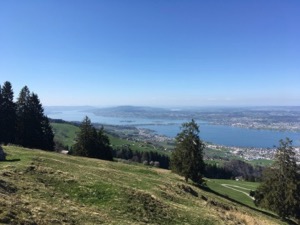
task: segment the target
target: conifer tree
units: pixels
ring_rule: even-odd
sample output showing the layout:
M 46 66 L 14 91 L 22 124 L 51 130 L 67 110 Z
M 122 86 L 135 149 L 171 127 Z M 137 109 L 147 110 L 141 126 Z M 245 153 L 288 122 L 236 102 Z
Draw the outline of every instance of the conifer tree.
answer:
M 176 137 L 176 145 L 171 157 L 171 167 L 172 171 L 181 175 L 185 177 L 186 183 L 190 179 L 197 183 L 201 183 L 204 170 L 203 151 L 205 146 L 203 142 L 199 139 L 199 127 L 193 119 L 191 122 L 185 123 L 182 124 L 181 131 Z
M 0 133 L 1 138 L 0 142 L 2 142 L 5 144 L 9 143 L 13 143 L 15 139 L 15 130 L 16 118 L 15 103 L 13 102 L 14 94 L 12 88 L 12 86 L 10 82 L 6 81 L 1 89 L 0 106 Z
M 30 133 L 31 129 L 30 128 L 31 124 L 30 123 L 29 106 L 30 92 L 28 87 L 24 86 L 21 90 L 19 94 L 19 96 L 16 103 L 16 113 L 17 117 L 16 130 L 16 143 L 25 147 L 31 147 L 30 140 Z
M 262 207 L 273 211 L 277 213 L 283 219 L 291 216 L 295 218 L 300 219 L 300 185 L 299 174 L 297 171 L 297 167 L 294 149 L 293 149 L 291 140 L 287 138 L 286 140 L 280 140 L 280 144 L 277 150 L 274 164 L 270 168 L 266 170 L 263 176 L 263 181 L 255 193 L 255 204 Z
M 80 131 L 77 135 L 76 143 L 75 144 L 73 148 L 74 150 L 75 155 L 84 156 L 88 157 L 89 155 L 89 150 L 90 152 L 93 147 L 93 143 L 92 145 L 94 132 L 91 122 L 91 120 L 86 116 L 82 122 L 80 126 Z
M 74 154 L 77 155 L 96 158 L 107 160 L 112 160 L 112 149 L 111 149 L 108 137 L 104 134 L 104 131 L 102 127 L 98 132 L 95 128 L 94 128 L 92 124 L 90 119 L 86 116 L 82 122 L 80 128 L 80 132 L 78 133 L 76 142 L 73 149 L 74 150 Z
M 21 145 L 25 147 L 42 149 L 45 150 L 54 150 L 54 142 L 53 140 L 54 136 L 48 118 L 44 114 L 44 110 L 37 95 L 38 94 L 31 93 L 26 85 L 21 91 L 19 97 L 17 101 L 17 114 L 16 139 L 16 143 Z
M 106 160 L 112 160 L 113 158 L 112 149 L 110 146 L 110 142 L 108 137 L 104 132 L 104 128 L 102 127 L 103 128 L 99 129 L 96 135 L 96 146 L 97 152 L 96 150 L 95 154 L 96 152 L 95 157 L 98 158 Z
M 29 105 L 31 126 L 30 126 L 32 130 L 32 145 L 36 148 L 42 149 L 45 150 L 53 150 L 54 148 L 54 140 L 53 142 L 54 136 L 48 119 L 44 114 L 44 110 L 40 101 L 37 94 L 33 93 L 30 96 L 29 101 Z
M 42 129 L 43 135 L 42 140 L 43 145 L 42 149 L 49 150 L 54 150 L 55 145 L 54 140 L 54 134 L 48 118 L 49 117 L 44 116 L 41 122 Z

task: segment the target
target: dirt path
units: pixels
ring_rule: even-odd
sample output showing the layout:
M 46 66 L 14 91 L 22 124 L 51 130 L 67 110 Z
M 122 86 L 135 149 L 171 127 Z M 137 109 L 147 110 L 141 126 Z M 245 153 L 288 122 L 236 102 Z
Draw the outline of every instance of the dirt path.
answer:
M 247 192 L 240 190 L 239 189 L 241 189 L 245 190 L 250 191 L 251 189 L 246 188 L 234 185 L 226 184 L 221 184 L 222 186 L 233 190 L 239 192 L 240 192 L 246 195 L 253 200 L 255 199 L 249 195 L 249 192 Z M 238 189 L 236 189 L 236 188 L 240 188 Z

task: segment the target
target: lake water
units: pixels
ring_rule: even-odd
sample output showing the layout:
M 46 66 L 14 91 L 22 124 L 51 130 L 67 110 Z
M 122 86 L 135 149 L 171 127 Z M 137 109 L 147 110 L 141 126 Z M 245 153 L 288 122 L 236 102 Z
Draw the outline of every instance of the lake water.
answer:
M 196 121 L 200 127 L 200 137 L 202 140 L 216 144 L 228 146 L 249 147 L 264 148 L 273 147 L 278 144 L 279 140 L 288 137 L 293 140 L 293 144 L 296 146 L 300 146 L 300 132 L 295 132 L 263 130 L 250 129 L 219 125 L 214 125 L 201 121 Z M 183 120 L 164 120 L 152 119 L 130 118 L 125 118 L 107 117 L 97 116 L 91 113 L 76 111 L 64 111 L 58 113 L 48 114 L 48 117 L 55 119 L 62 119 L 66 121 L 82 121 L 85 116 L 89 117 L 93 123 L 97 123 L 113 125 L 130 125 L 142 128 L 151 129 L 159 134 L 171 137 L 175 137 L 180 130 L 180 125 L 184 122 L 188 122 Z

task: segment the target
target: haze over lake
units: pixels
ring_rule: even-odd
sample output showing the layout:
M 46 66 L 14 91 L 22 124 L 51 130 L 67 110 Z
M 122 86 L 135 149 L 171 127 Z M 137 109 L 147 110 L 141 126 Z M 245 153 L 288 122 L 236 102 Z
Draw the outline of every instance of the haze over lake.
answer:
M 220 145 L 244 147 L 267 148 L 271 148 L 278 144 L 279 140 L 288 137 L 293 140 L 294 146 L 300 146 L 300 132 L 282 131 L 242 128 L 223 125 L 217 125 L 204 121 L 196 120 L 200 127 L 200 137 L 205 141 Z M 179 132 L 181 123 L 189 121 L 186 119 L 170 119 L 166 118 L 162 119 L 153 118 L 121 117 L 113 117 L 96 115 L 86 110 L 76 110 L 76 109 L 56 111 L 52 110 L 46 110 L 46 112 L 51 119 L 62 119 L 66 121 L 81 121 L 87 115 L 93 123 L 98 123 L 110 125 L 128 125 L 152 130 L 158 134 L 173 137 Z

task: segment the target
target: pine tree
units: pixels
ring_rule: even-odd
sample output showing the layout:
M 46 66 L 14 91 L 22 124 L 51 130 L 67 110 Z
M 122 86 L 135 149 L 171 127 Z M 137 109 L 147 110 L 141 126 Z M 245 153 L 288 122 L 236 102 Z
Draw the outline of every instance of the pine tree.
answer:
M 106 160 L 112 160 L 113 158 L 112 149 L 110 146 L 110 142 L 108 136 L 104 134 L 104 129 L 103 127 L 97 132 L 96 141 L 96 147 L 97 149 L 95 157 L 98 158 Z
M 16 143 L 21 145 L 25 147 L 42 149 L 45 150 L 54 150 L 54 137 L 53 132 L 48 119 L 44 114 L 44 110 L 40 101 L 37 94 L 31 93 L 26 85 L 21 91 L 19 97 L 17 101 L 17 111 Z
M 30 92 L 28 87 L 24 86 L 21 90 L 19 94 L 19 96 L 16 103 L 16 113 L 17 117 L 16 130 L 16 143 L 25 147 L 29 147 L 31 146 L 30 141 L 30 136 L 31 129 L 29 129 L 31 125 L 30 123 L 29 106 Z
M 190 179 L 197 183 L 201 183 L 204 170 L 203 151 L 205 146 L 203 142 L 199 139 L 199 127 L 193 119 L 191 122 L 185 123 L 182 124 L 181 131 L 176 137 L 176 145 L 171 157 L 171 167 L 172 171 L 177 173 L 185 177 L 186 183 Z
M 53 150 L 54 148 L 54 143 L 53 139 L 54 137 L 51 126 L 50 126 L 48 118 L 44 115 L 44 110 L 40 101 L 37 94 L 33 93 L 30 95 L 29 102 L 29 111 L 32 134 L 31 144 L 33 147 L 45 150 Z
M 291 140 L 287 138 L 286 140 L 280 140 L 280 144 L 277 150 L 274 164 L 268 169 L 264 172 L 263 177 L 263 181 L 255 193 L 255 204 L 262 207 L 273 211 L 277 213 L 283 219 L 291 216 L 300 219 L 300 186 L 299 173 L 297 173 L 297 167 L 294 149 L 293 149 Z
M 93 147 L 92 143 L 93 141 L 94 131 L 91 122 L 91 120 L 86 116 L 82 122 L 80 126 L 80 131 L 77 136 L 76 142 L 74 145 L 74 151 L 75 155 L 84 156 L 88 157 L 89 155 L 89 153 Z
M 12 88 L 12 86 L 10 82 L 6 81 L 1 89 L 0 106 L 0 121 L 0 127 L 1 141 L 5 144 L 9 143 L 13 143 L 15 139 L 15 130 L 16 118 L 15 103 L 13 102 L 14 94 Z
M 98 132 L 94 127 L 93 127 L 90 119 L 86 116 L 82 122 L 80 128 L 80 132 L 78 133 L 76 142 L 73 149 L 74 150 L 74 154 L 77 155 L 96 158 L 107 160 L 112 160 L 112 149 L 111 149 L 108 137 L 104 134 L 104 131 L 102 127 Z
M 51 125 L 50 125 L 48 117 L 44 116 L 41 122 L 42 129 L 43 135 L 43 139 L 42 137 L 43 143 L 43 148 L 41 149 L 50 150 L 54 150 L 55 145 L 54 140 L 54 134 Z

